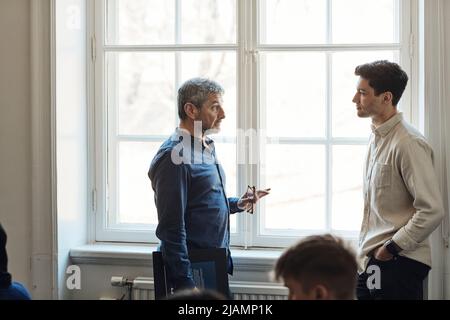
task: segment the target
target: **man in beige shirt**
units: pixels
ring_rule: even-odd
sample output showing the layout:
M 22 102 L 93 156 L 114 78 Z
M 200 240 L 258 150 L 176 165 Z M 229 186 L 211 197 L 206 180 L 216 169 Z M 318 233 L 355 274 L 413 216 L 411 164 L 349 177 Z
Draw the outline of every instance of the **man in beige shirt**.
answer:
M 364 214 L 360 235 L 358 260 L 359 264 L 357 294 L 358 299 L 423 299 L 423 282 L 431 267 L 431 255 L 428 237 L 440 224 L 444 213 L 443 204 L 433 164 L 433 151 L 421 134 L 403 120 L 402 114 L 398 112 L 397 105 L 407 84 L 408 76 L 397 64 L 386 61 L 377 61 L 356 67 L 355 75 L 359 76 L 356 93 L 352 101 L 356 104 L 358 117 L 370 117 L 372 121 L 372 129 L 364 172 Z

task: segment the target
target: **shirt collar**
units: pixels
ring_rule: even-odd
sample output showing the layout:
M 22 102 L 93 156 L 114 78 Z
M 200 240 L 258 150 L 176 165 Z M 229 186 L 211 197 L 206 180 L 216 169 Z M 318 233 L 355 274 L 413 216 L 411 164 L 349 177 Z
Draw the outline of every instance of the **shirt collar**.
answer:
M 380 135 L 381 137 L 385 137 L 397 124 L 403 120 L 403 113 L 399 112 L 388 120 L 382 124 L 378 127 L 375 127 L 372 123 L 371 127 L 372 131 L 375 135 Z
M 203 139 L 199 138 L 193 136 L 185 129 L 178 127 L 177 127 L 174 134 L 177 138 L 176 140 L 181 141 L 180 138 L 183 136 L 187 136 L 188 134 L 191 138 L 191 141 L 193 144 L 194 140 L 194 139 L 201 140 Z M 207 135 L 204 140 L 205 143 L 201 145 L 203 146 L 203 147 L 211 145 L 214 141 L 210 138 Z

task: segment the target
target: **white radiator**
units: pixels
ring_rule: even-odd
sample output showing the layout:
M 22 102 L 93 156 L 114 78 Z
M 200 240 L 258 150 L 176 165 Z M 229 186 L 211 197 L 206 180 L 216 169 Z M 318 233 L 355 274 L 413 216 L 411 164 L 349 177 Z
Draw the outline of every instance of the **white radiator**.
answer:
M 230 289 L 233 295 L 234 300 L 287 300 L 288 291 L 285 287 L 270 283 L 262 282 L 264 283 L 257 282 L 233 281 L 230 284 Z M 132 280 L 131 293 L 132 300 L 154 300 L 154 285 L 153 278 L 147 277 L 138 277 Z
M 230 291 L 232 292 L 234 300 L 286 300 L 288 295 L 288 289 L 282 286 L 277 285 L 269 283 L 245 282 L 235 281 L 230 283 Z
M 132 299 L 135 300 L 154 300 L 154 283 L 153 278 L 147 277 L 138 277 L 133 280 L 132 295 Z

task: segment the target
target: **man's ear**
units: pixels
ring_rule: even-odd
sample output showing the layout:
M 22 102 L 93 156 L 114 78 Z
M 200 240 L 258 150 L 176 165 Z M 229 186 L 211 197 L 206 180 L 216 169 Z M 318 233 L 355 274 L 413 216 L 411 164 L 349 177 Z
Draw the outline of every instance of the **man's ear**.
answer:
M 319 284 L 320 285 L 316 285 L 312 290 L 313 290 L 314 299 L 317 300 L 327 300 L 331 299 L 331 294 L 329 290 L 324 286 Z
M 383 103 L 387 104 L 392 103 L 393 98 L 393 94 L 390 92 L 388 91 L 383 94 Z
M 188 117 L 189 118 L 193 120 L 197 119 L 197 116 L 199 112 L 199 109 L 193 104 L 188 102 L 188 103 L 185 104 L 184 107 L 183 106 L 185 112 Z

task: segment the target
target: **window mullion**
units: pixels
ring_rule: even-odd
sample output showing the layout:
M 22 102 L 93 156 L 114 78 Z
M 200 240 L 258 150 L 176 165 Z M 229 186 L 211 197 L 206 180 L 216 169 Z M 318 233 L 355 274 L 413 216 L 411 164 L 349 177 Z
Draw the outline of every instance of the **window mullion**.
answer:
M 395 26 L 400 39 L 399 59 L 400 63 L 407 74 L 410 75 L 410 81 L 407 86 L 400 102 L 400 107 L 403 112 L 406 119 L 417 127 L 419 127 L 418 115 L 416 111 L 418 110 L 417 103 L 417 97 L 412 96 L 417 92 L 419 92 L 417 78 L 418 80 L 418 63 L 413 63 L 417 58 L 417 38 L 413 22 L 417 20 L 417 16 L 414 20 L 412 16 L 416 11 L 412 9 L 417 7 L 417 1 L 408 1 L 400 0 L 399 5 L 395 7 L 396 13 L 400 17 L 400 21 Z
M 179 45 L 180 44 L 182 43 L 181 34 L 181 0 L 174 0 L 175 2 L 175 44 Z
M 333 43 L 332 28 L 332 0 L 327 0 L 326 8 L 327 12 L 327 35 L 326 33 L 327 40 L 327 44 L 331 44 Z
M 251 107 L 249 114 L 249 125 L 248 129 L 255 130 L 256 134 L 256 141 L 252 141 L 248 159 L 254 163 L 249 162 L 247 166 L 248 170 L 248 180 L 259 189 L 265 181 L 261 177 L 261 162 L 264 162 L 265 153 L 263 147 L 266 142 L 259 140 L 265 138 L 261 136 L 263 119 L 262 114 L 266 111 L 261 107 L 260 94 L 260 59 L 258 51 L 259 39 L 259 28 L 261 24 L 259 22 L 259 13 L 261 1 L 253 0 L 248 2 L 248 18 L 250 22 L 247 29 L 248 41 L 247 58 L 249 69 L 249 87 L 251 94 L 248 102 Z M 264 209 L 260 204 L 256 206 L 256 215 L 246 215 L 247 225 L 247 233 L 248 237 L 246 245 L 252 247 L 258 235 L 264 214 Z M 254 155 L 260 156 L 255 159 Z
M 239 196 L 245 192 L 247 184 L 252 183 L 252 170 L 251 166 L 248 162 L 250 150 L 246 144 L 246 139 L 245 134 L 241 134 L 252 128 L 252 118 L 253 110 L 252 94 L 248 94 L 252 91 L 252 62 L 249 58 L 249 52 L 252 47 L 252 11 L 252 1 L 239 1 L 237 4 L 237 40 L 238 44 L 237 55 L 237 84 L 238 96 L 237 125 L 238 131 L 236 143 L 237 143 L 237 155 L 238 165 L 237 178 L 238 186 L 237 191 Z M 249 246 L 250 233 L 250 225 L 251 221 L 248 214 L 242 213 L 237 216 L 237 244 L 244 246 L 245 248 Z
M 238 186 L 237 191 L 239 195 L 244 193 L 248 184 L 252 184 L 257 185 L 256 180 L 256 165 L 249 164 L 250 154 L 255 154 L 255 150 L 257 142 L 252 140 L 250 145 L 246 143 L 246 133 L 257 128 L 256 113 L 256 88 L 255 59 L 252 59 L 252 53 L 255 47 L 255 33 L 256 1 L 241 1 L 237 2 L 237 30 L 238 34 L 237 59 L 238 70 L 237 77 L 238 102 L 237 119 L 238 135 L 237 133 Z M 237 216 L 237 236 L 236 243 L 246 248 L 252 245 L 253 217 L 244 213 Z
M 333 155 L 332 152 L 333 148 L 332 115 L 332 53 L 328 52 L 326 54 L 326 90 L 327 94 L 326 103 L 326 138 L 327 142 L 325 146 L 326 150 L 325 155 L 326 153 L 326 183 L 325 198 L 326 230 L 331 232 L 332 208 L 332 193 L 333 189 L 332 184 L 332 172 L 333 164 L 332 159 Z
M 331 231 L 332 209 L 332 170 L 333 166 L 332 159 L 332 152 L 333 148 L 332 139 L 333 135 L 332 128 L 332 52 L 325 52 L 326 60 L 326 90 L 327 94 L 326 99 L 326 138 L 327 142 L 325 146 L 326 150 L 325 151 L 326 158 L 325 165 L 326 165 L 325 172 L 326 170 L 325 179 L 326 179 L 325 186 L 325 213 L 326 217 L 325 222 L 327 231 Z M 332 0 L 327 0 L 327 44 L 330 45 L 333 43 L 332 28 Z
M 177 46 L 181 44 L 181 4 L 180 0 L 175 0 L 175 43 Z M 174 80 L 175 80 L 174 88 L 178 88 L 180 84 L 181 80 L 181 60 L 180 51 L 174 52 L 175 74 Z M 175 126 L 178 126 L 178 114 L 177 101 L 174 102 L 175 106 L 174 110 L 175 114 Z M 174 92 L 174 96 L 176 96 L 176 92 Z

